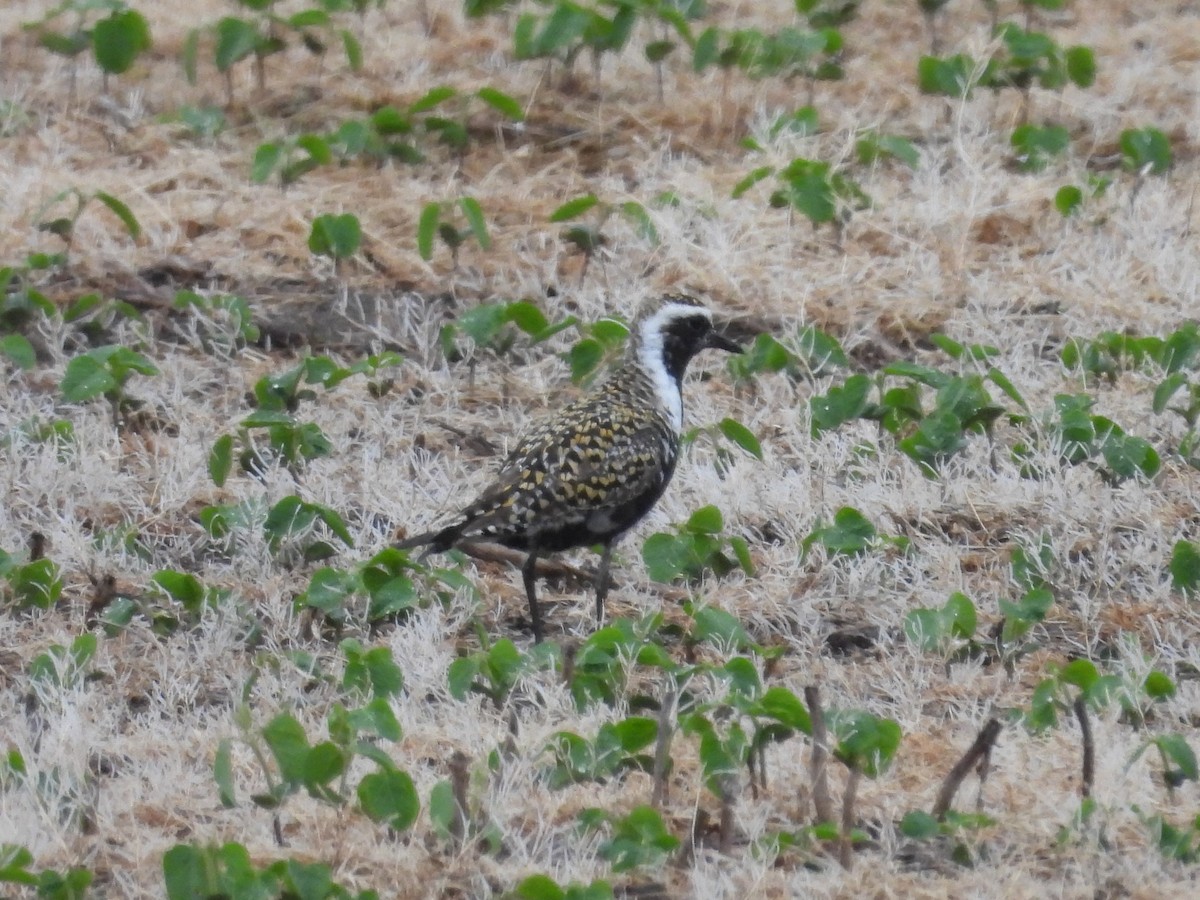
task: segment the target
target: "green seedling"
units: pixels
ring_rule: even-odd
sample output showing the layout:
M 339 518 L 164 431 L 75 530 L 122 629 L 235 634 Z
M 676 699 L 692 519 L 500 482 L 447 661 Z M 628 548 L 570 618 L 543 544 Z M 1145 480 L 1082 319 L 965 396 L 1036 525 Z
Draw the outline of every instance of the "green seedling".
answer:
M 114 427 L 120 428 L 121 413 L 136 405 L 126 394 L 125 387 L 131 377 L 136 374 L 151 376 L 159 374 L 157 367 L 144 355 L 119 345 L 108 345 L 93 349 L 70 360 L 60 386 L 63 397 L 69 403 L 84 403 L 102 396 L 110 403 Z
M 1036 685 L 1029 707 L 1024 716 L 1025 726 L 1036 734 L 1058 725 L 1060 716 L 1072 710 L 1075 700 L 1080 697 L 1093 710 L 1101 710 L 1121 692 L 1123 686 L 1121 679 L 1114 675 L 1102 675 L 1094 663 L 1086 659 L 1076 659 L 1064 665 L 1052 665 L 1048 676 Z
M 187 136 L 198 142 L 210 144 L 228 127 L 228 121 L 220 108 L 212 106 L 201 106 L 183 105 L 175 114 L 162 116 L 159 121 L 175 123 L 181 126 Z
M 730 471 L 734 464 L 736 454 L 726 444 L 739 449 L 752 458 L 763 461 L 763 454 L 760 442 L 751 429 L 733 418 L 727 417 L 718 423 L 708 426 L 692 428 L 681 436 L 681 445 L 686 447 L 694 444 L 701 435 L 705 435 L 717 445 L 714 463 L 717 472 L 723 477 Z
M 303 134 L 296 137 L 262 144 L 257 149 L 252 163 L 250 177 L 252 182 L 258 184 L 265 183 L 278 174 L 280 187 L 285 188 L 299 180 L 303 175 L 322 165 L 328 165 L 333 161 L 334 155 L 328 139 L 318 134 Z
M 975 605 L 971 599 L 961 592 L 954 592 L 941 608 L 921 608 L 910 611 L 904 618 L 904 632 L 907 640 L 925 652 L 939 653 L 951 662 L 973 657 L 980 653 L 981 647 L 975 640 L 977 613 Z
M 659 812 L 648 806 L 639 806 L 623 816 L 597 808 L 584 809 L 578 817 L 582 828 L 590 832 L 600 831 L 608 835 L 598 850 L 599 856 L 610 863 L 614 872 L 621 873 L 645 866 L 660 866 L 680 845 L 680 841 L 668 829 Z
M 816 81 L 841 79 L 845 75 L 840 61 L 843 42 L 842 34 L 834 26 L 819 26 L 810 31 L 788 26 L 772 34 L 755 29 L 741 29 L 723 33 L 714 26 L 697 36 L 693 49 L 692 67 L 698 73 L 715 64 L 727 73 L 736 67 L 753 79 L 777 77 L 789 82 L 799 77 L 806 81 L 808 93 L 807 104 L 813 105 Z
M 63 0 L 37 21 L 25 24 L 23 28 L 36 32 L 40 45 L 51 52 L 70 59 L 71 96 L 73 101 L 76 84 L 76 58 L 89 49 L 102 72 L 104 89 L 107 93 L 109 76 L 123 74 L 129 70 L 139 55 L 151 48 L 152 43 L 148 21 L 142 14 L 121 0 Z M 65 26 L 63 19 L 70 20 Z
M 28 258 L 25 264 L 0 267 L 0 353 L 22 369 L 29 370 L 37 364 L 36 355 L 32 344 L 22 332 L 41 318 L 55 316 L 56 306 L 33 285 L 40 272 L 60 267 L 66 263 L 65 254 L 37 254 Z
M 1200 544 L 1184 540 L 1178 540 L 1173 547 L 1169 565 L 1172 587 L 1177 591 L 1190 598 L 1200 598 Z
M 1186 371 L 1200 368 L 1200 327 L 1195 323 L 1186 323 L 1165 338 L 1107 331 L 1092 339 L 1070 338 L 1060 354 L 1064 367 L 1083 371 L 1086 375 L 1103 377 L 1113 383 L 1121 372 L 1148 369 L 1151 363 L 1169 375 L 1177 375 Z
M 308 385 L 321 385 L 327 392 L 348 378 L 358 374 L 373 376 L 381 369 L 396 366 L 402 361 L 399 355 L 389 351 L 363 359 L 349 367 L 340 365 L 326 355 L 307 357 L 295 367 L 275 375 L 265 376 L 256 382 L 253 393 L 258 409 L 243 419 L 236 434 L 226 434 L 217 440 L 210 451 L 208 462 L 210 477 L 217 486 L 224 486 L 236 460 L 241 471 L 260 479 L 271 465 L 282 463 L 295 478 L 309 461 L 331 455 L 334 446 L 315 423 L 302 422 L 294 415 L 302 402 L 314 400 L 317 395 Z M 382 387 L 368 381 L 368 388 L 377 394 Z M 261 437 L 266 439 L 263 447 Z
M 579 330 L 581 336 L 563 356 L 570 368 L 572 382 L 588 386 L 610 364 L 622 359 L 629 332 L 628 325 L 616 319 L 606 317 L 587 325 L 572 319 L 568 320 Z
M 361 621 L 370 624 L 401 619 L 411 611 L 435 601 L 446 605 L 461 592 L 476 597 L 475 588 L 458 569 L 430 569 L 413 561 L 403 551 L 388 548 L 348 571 L 325 566 L 314 573 L 307 589 L 295 599 L 297 611 L 310 609 L 320 613 L 328 623 L 337 628 L 350 621 Z
M 188 290 L 181 290 L 176 293 L 172 303 L 174 309 L 189 312 L 196 324 L 201 344 L 206 351 L 224 356 L 231 356 L 236 350 L 259 341 L 262 333 L 254 321 L 253 312 L 248 301 L 239 296 L 220 294 L 204 295 Z
M 310 251 L 316 255 L 329 257 L 334 260 L 335 271 L 340 271 L 343 260 L 351 258 L 358 252 L 362 237 L 361 226 L 357 217 L 348 213 L 339 215 L 325 214 L 318 216 L 312 223 L 308 243 Z
M 5 605 L 20 610 L 39 609 L 48 610 L 57 602 L 63 590 L 60 568 L 49 558 L 41 557 L 22 563 L 5 551 L 0 550 L 0 577 L 5 585 L 0 593 Z
M 898 162 L 914 171 L 920 166 L 920 153 L 910 140 L 896 135 L 885 134 L 872 130 L 866 132 L 856 141 L 855 149 L 858 160 L 863 166 L 872 166 L 889 161 Z
M 231 555 L 237 550 L 240 533 L 260 529 L 272 554 L 288 562 L 303 560 L 309 562 L 324 560 L 336 554 L 334 546 L 316 535 L 321 531 L 327 531 L 347 547 L 353 547 L 353 540 L 344 521 L 332 508 L 290 495 L 268 508 L 262 502 L 251 500 L 236 504 L 207 506 L 201 511 L 199 520 L 212 539 L 220 542 L 225 553 Z
M 992 828 L 999 824 L 995 818 L 983 813 L 965 813 L 950 809 L 940 819 L 923 810 L 911 810 L 903 816 L 899 825 L 900 833 L 911 840 L 933 842 L 934 848 L 950 843 L 949 858 L 959 865 L 968 868 L 976 866 L 979 851 L 975 848 L 979 838 L 969 839 L 977 833 Z
M 1176 733 L 1159 734 L 1144 742 L 1131 758 L 1128 765 L 1132 766 L 1146 751 L 1152 748 L 1157 749 L 1162 766 L 1163 781 L 1171 792 L 1189 781 L 1195 782 L 1200 781 L 1200 769 L 1195 752 L 1184 735 Z
M 819 328 L 810 325 L 802 328 L 794 335 L 786 335 L 780 340 L 769 334 L 759 334 L 750 348 L 744 352 L 730 357 L 727 367 L 735 381 L 749 380 L 761 373 L 782 373 L 794 380 L 804 380 L 811 383 L 836 369 L 849 367 L 849 360 L 839 341 Z
M 126 627 L 139 612 L 150 621 L 152 630 L 157 634 L 166 635 L 175 633 L 184 625 L 198 625 L 203 619 L 206 611 L 218 609 L 231 600 L 232 591 L 204 584 L 193 574 L 171 570 L 160 570 L 151 577 L 151 589 L 141 596 L 118 596 L 105 606 L 101 621 L 108 633 L 113 634 Z
M 769 142 L 774 142 L 783 137 L 806 137 L 817 134 L 819 130 L 819 117 L 816 109 L 811 106 L 804 106 L 792 112 L 781 114 L 768 126 L 765 136 Z M 748 150 L 759 152 L 764 152 L 768 148 L 752 135 L 741 140 L 741 146 Z
M 817 524 L 813 531 L 801 542 L 802 555 L 807 556 L 811 549 L 818 544 L 824 548 L 829 557 L 843 556 L 854 557 L 882 547 L 893 547 L 902 552 L 907 551 L 910 543 L 906 537 L 880 535 L 875 526 L 858 510 L 849 506 L 841 508 L 836 512 L 832 523 L 828 525 Z
M 75 688 L 85 682 L 91 676 L 91 666 L 97 650 L 98 642 L 96 634 L 86 633 L 78 636 L 67 646 L 55 644 L 33 658 L 29 666 L 28 672 L 30 680 L 34 682 L 65 689 Z
M 851 770 L 860 772 L 871 778 L 876 778 L 885 772 L 893 760 L 901 742 L 902 732 L 898 722 L 860 710 L 843 710 L 833 709 L 826 712 L 826 718 L 831 737 L 835 740 L 833 755 Z
M 38 230 L 54 234 L 61 238 L 67 247 L 59 263 L 65 267 L 74 239 L 75 227 L 84 211 L 95 201 L 107 208 L 116 216 L 130 237 L 136 241 L 142 235 L 139 222 L 125 203 L 107 192 L 97 191 L 86 193 L 72 187 L 55 194 L 39 210 L 33 219 Z M 54 215 L 61 210 L 65 201 L 74 200 L 74 206 L 60 215 Z
M 527 674 L 552 667 L 555 657 L 555 651 L 551 644 L 537 644 L 527 653 L 523 653 L 507 638 L 490 643 L 485 636 L 480 635 L 484 645 L 482 650 L 458 658 L 449 666 L 448 679 L 450 693 L 457 700 L 464 700 L 469 693 L 477 693 L 489 699 L 497 710 L 501 710 L 520 679 Z
M 23 846 L 5 843 L 0 845 L 0 884 L 6 883 L 34 889 L 39 900 L 84 900 L 95 876 L 89 868 L 78 866 L 62 872 L 52 869 L 35 870 L 30 868 L 34 861 L 33 855 Z
M 1134 805 L 1133 810 L 1139 814 L 1153 841 L 1164 858 L 1186 864 L 1194 864 L 1200 860 L 1200 815 L 1180 826 L 1173 825 L 1160 815 L 1143 815 L 1138 807 Z
M 603 230 L 606 223 L 615 215 L 625 219 L 635 230 L 639 238 L 653 245 L 658 244 L 658 233 L 648 212 L 642 204 L 632 201 L 616 204 L 602 201 L 593 194 L 586 194 L 565 202 L 550 214 L 549 221 L 556 224 L 570 222 L 587 216 L 589 220 L 568 227 L 560 234 L 563 240 L 577 249 L 585 257 L 579 278 L 581 284 L 592 260 L 600 249 L 610 241 Z
M 635 665 L 675 672 L 676 665 L 664 647 L 664 621 L 661 613 L 650 613 L 638 621 L 616 619 L 592 634 L 577 650 L 570 667 L 570 689 L 577 708 L 582 711 L 599 702 L 613 707 L 624 695 L 630 671 Z
M 254 805 L 277 815 L 288 799 L 302 790 L 317 801 L 343 811 L 350 805 L 350 777 L 356 757 L 375 763 L 375 770 L 363 776 L 354 791 L 361 811 L 371 819 L 399 832 L 413 825 L 421 806 L 409 774 L 397 768 L 390 755 L 378 745 L 377 740 L 398 741 L 403 734 L 386 697 L 378 697 L 353 710 L 334 702 L 325 720 L 329 739 L 311 743 L 302 724 L 291 713 L 280 713 L 260 728 L 254 728 L 250 708 L 244 704 L 235 711 L 239 742 L 252 753 L 266 788 L 250 797 Z M 214 762 L 213 772 L 222 805 L 233 809 L 238 803 L 232 763 L 233 740 L 221 741 Z
M 1076 465 L 1090 463 L 1106 482 L 1118 483 L 1137 477 L 1152 479 L 1162 466 L 1159 454 L 1145 439 L 1129 434 L 1109 418 L 1091 413 L 1096 400 L 1088 394 L 1060 394 L 1055 396 L 1055 413 L 1043 417 L 1044 436 L 1039 440 L 1055 449 L 1060 464 Z M 1013 447 L 1013 457 L 1022 464 L 1022 474 L 1028 477 L 1041 477 L 1043 472 L 1031 463 L 1034 445 L 1021 442 Z
M 423 162 L 426 157 L 415 141 L 421 131 L 454 151 L 460 162 L 469 146 L 472 133 L 478 130 L 478 107 L 497 113 L 507 122 L 522 122 L 525 113 L 520 103 L 510 95 L 492 87 L 484 87 L 472 92 L 463 92 L 448 86 L 434 88 L 406 107 L 383 106 L 364 119 L 349 119 L 323 138 L 335 156 L 342 162 L 364 158 L 380 164 L 393 159 L 413 165 Z
M 353 892 L 334 880 L 329 864 L 284 858 L 268 864 L 256 864 L 243 844 L 231 842 L 218 847 L 194 844 L 177 844 L 163 855 L 162 865 L 166 897 L 170 900 L 193 900 L 200 897 L 288 897 L 321 898 L 325 900 L 378 900 L 379 894 L 372 890 Z
M 605 880 L 596 880 L 586 884 L 571 882 L 564 887 L 545 874 L 535 874 L 520 881 L 511 894 L 505 895 L 505 900 L 613 900 L 614 894 L 612 886 Z
M 1066 152 L 1070 142 L 1070 135 L 1065 127 L 1058 125 L 1037 126 L 1027 123 L 1019 126 L 1013 131 L 1010 142 L 1015 154 L 1018 167 L 1024 172 L 1040 172 L 1047 168 L 1053 160 Z
M 457 272 L 460 249 L 469 238 L 473 238 L 481 250 L 486 251 L 491 249 L 491 241 L 483 211 L 478 201 L 471 197 L 462 197 L 456 202 L 446 201 L 429 203 L 423 208 L 418 221 L 417 244 L 419 255 L 427 262 L 432 260 L 435 237 L 441 240 L 451 254 L 452 270 Z M 459 226 L 460 221 L 464 223 L 463 227 Z
M 340 642 L 339 647 L 345 659 L 345 664 L 341 684 L 342 691 L 361 700 L 384 699 L 400 695 L 404 686 L 403 672 L 394 659 L 390 647 L 380 646 L 368 649 L 355 639 L 347 638 Z
M 557 791 L 569 785 L 596 782 L 603 783 L 618 777 L 626 771 L 650 772 L 653 767 L 653 755 L 644 751 L 652 747 L 658 736 L 658 723 L 653 717 L 632 716 L 602 725 L 594 739 L 590 740 L 568 731 L 557 732 L 546 746 L 546 753 L 554 759 L 546 774 L 549 787 Z
M 191 30 L 186 38 L 181 60 L 189 84 L 197 84 L 200 47 L 202 40 L 212 44 L 212 60 L 225 82 L 227 106 L 233 103 L 233 68 L 242 61 L 253 57 L 258 91 L 266 89 L 266 59 L 287 50 L 289 39 L 295 39 L 311 54 L 323 58 L 330 43 L 341 43 L 350 70 L 361 70 L 363 57 L 360 43 L 350 30 L 336 27 L 328 1 L 287 15 L 276 12 L 277 0 L 236 0 L 248 13 L 247 17 L 227 16 L 208 26 Z
M 869 208 L 871 200 L 855 180 L 824 162 L 797 158 L 781 170 L 771 166 L 760 167 L 752 171 L 735 186 L 732 197 L 739 198 L 760 182 L 773 175 L 781 185 L 770 194 L 768 202 L 772 208 L 789 210 L 789 218 L 797 211 L 810 221 L 814 227 L 827 223 L 832 224 L 839 235 L 854 211 Z
M 470 368 L 470 384 L 474 384 L 474 373 L 478 358 L 475 351 L 484 349 L 500 358 L 513 352 L 519 339 L 524 336 L 530 346 L 538 345 L 578 322 L 573 316 L 552 324 L 536 304 L 528 300 L 516 300 L 481 304 L 467 311 L 456 320 L 442 327 L 439 333 L 439 343 L 446 361 L 453 364 L 466 360 Z M 471 342 L 465 349 L 459 345 L 459 339 L 465 337 Z
M 381 165 L 390 160 L 396 160 L 410 164 L 417 164 L 424 161 L 425 157 L 410 138 L 414 130 L 414 122 L 408 111 L 403 112 L 392 106 L 383 106 L 365 119 L 352 119 L 344 121 L 337 129 L 324 137 L 325 142 L 335 156 L 342 162 L 364 158 Z
M 969 99 L 974 88 L 979 83 L 982 68 L 973 58 L 966 54 L 957 54 L 944 58 L 934 55 L 921 57 L 918 63 L 917 74 L 917 81 L 920 91 L 925 94 L 947 97 L 958 100 Z
M 1153 127 L 1147 127 L 1139 129 L 1128 129 L 1120 133 L 1119 142 L 1123 168 L 1141 177 L 1148 174 L 1163 176 L 1170 170 L 1173 162 L 1173 155 L 1169 139 L 1161 130 Z
M 631 2 L 614 2 L 608 5 L 612 10 L 611 17 L 601 8 L 586 7 L 567 0 L 555 0 L 544 17 L 537 13 L 524 13 L 519 16 L 513 31 L 514 56 L 519 60 L 545 59 L 550 62 L 559 61 L 568 72 L 580 54 L 588 50 L 592 57 L 595 81 L 599 83 L 603 54 L 619 54 L 628 43 L 640 11 L 638 4 Z
M 1084 186 L 1080 186 L 1072 184 L 1062 186 L 1056 193 L 1054 199 L 1054 206 L 1064 218 L 1068 218 L 1080 211 L 1086 204 L 1104 197 L 1113 179 L 1089 173 Z
M 677 527 L 674 533 L 655 533 L 644 542 L 642 555 L 651 578 L 662 583 L 681 581 L 697 584 L 709 571 L 719 578 L 738 568 L 747 576 L 753 575 L 754 569 L 746 541 L 742 537 L 724 535 L 723 515 L 716 506 L 706 506 L 692 514 L 686 523 Z

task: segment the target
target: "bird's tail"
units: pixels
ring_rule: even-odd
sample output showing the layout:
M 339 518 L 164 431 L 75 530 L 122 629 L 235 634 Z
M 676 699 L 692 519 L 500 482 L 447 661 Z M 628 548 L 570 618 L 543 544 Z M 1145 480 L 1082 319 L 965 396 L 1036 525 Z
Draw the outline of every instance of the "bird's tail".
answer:
M 430 554 L 444 552 L 450 549 L 460 537 L 462 529 L 461 523 L 438 530 L 428 532 L 405 538 L 392 544 L 393 548 L 405 550 L 421 547 L 427 548 L 418 557 L 419 562 Z

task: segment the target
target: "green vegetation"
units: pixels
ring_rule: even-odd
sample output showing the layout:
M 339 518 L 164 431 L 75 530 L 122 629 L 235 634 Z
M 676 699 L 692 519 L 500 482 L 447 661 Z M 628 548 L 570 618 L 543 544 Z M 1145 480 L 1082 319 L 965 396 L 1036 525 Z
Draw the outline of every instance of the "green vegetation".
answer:
M 986 872 L 1020 843 L 1012 799 L 1071 768 L 1078 804 L 1058 808 L 1036 851 L 1048 867 L 1147 849 L 1180 884 L 1200 861 L 1193 665 L 1187 658 L 1200 577 L 1193 485 L 1200 466 L 1200 325 L 1126 311 L 1191 302 L 1189 276 L 1146 251 L 1195 238 L 1184 178 L 1196 163 L 1177 122 L 1143 111 L 1083 119 L 1113 61 L 1049 33 L 1065 0 L 979 7 L 924 0 L 887 13 L 924 18 L 929 51 L 905 59 L 907 101 L 878 116 L 831 115 L 834 104 L 878 90 L 857 0 L 793 0 L 769 23 L 756 9 L 682 0 L 465 0 L 461 12 L 368 0 L 235 0 L 185 36 L 149 2 L 62 0 L 5 45 L 0 75 L 28 67 L 51 85 L 0 99 L 0 136 L 21 156 L 49 159 L 29 189 L 13 178 L 13 208 L 28 211 L 0 268 L 7 548 L 0 551 L 0 606 L 16 639 L 0 651 L 13 735 L 0 751 L 0 796 L 39 833 L 0 847 L 0 882 L 45 899 L 106 895 L 140 838 L 103 779 L 144 777 L 123 731 L 204 709 L 156 753 L 200 766 L 210 802 L 134 810 L 170 838 L 153 852 L 167 897 L 370 898 L 395 893 L 395 881 L 356 853 L 376 846 L 447 874 L 439 889 L 539 900 L 592 900 L 655 890 L 677 893 L 691 859 L 708 857 L 790 877 L 899 859 L 932 872 Z M 629 324 L 596 311 L 626 308 L 630 283 L 686 285 L 693 279 L 738 317 L 748 350 L 690 382 L 682 466 L 696 477 L 671 512 L 621 546 L 620 588 L 638 600 L 593 630 L 574 618 L 575 560 L 552 572 L 564 637 L 531 648 L 513 622 L 507 570 L 457 549 L 434 566 L 391 545 L 393 531 L 506 448 L 474 433 L 532 376 L 591 384 L 626 350 Z M 1180 195 L 1136 252 L 1138 296 L 1112 296 L 1062 248 L 1133 230 L 1121 201 L 1166 183 Z M 267 304 L 295 270 L 336 274 L 343 306 L 319 307 L 303 348 L 281 346 Z M 85 130 L 132 189 L 70 178 L 57 146 L 20 141 L 37 122 Z M 292 209 L 272 244 L 214 268 L 209 229 L 236 228 L 249 248 L 256 199 Z M 370 28 L 413 29 L 438 52 L 371 82 Z M 343 337 L 323 332 L 357 293 L 404 323 Z M 1002 277 L 1032 255 L 1064 257 L 1038 297 L 1015 296 Z M 980 734 L 928 808 L 930 747 L 966 746 L 974 717 Z M 1001 729 L 1027 767 L 1005 791 L 983 791 Z M 966 160 L 989 177 L 947 201 L 930 184 Z M 806 265 L 837 257 L 845 293 L 806 282 Z M 973 323 L 1011 318 L 1036 347 L 1013 347 Z M 1096 746 L 1125 746 L 1120 783 L 1097 773 Z M 642 145 L 684 163 L 663 178 L 628 148 Z M 216 198 L 206 214 L 186 221 L 173 204 L 192 194 Z M 338 190 L 368 179 L 386 202 L 376 209 Z M 979 779 L 975 812 L 951 808 L 960 781 Z M 907 202 L 934 220 L 927 231 L 889 216 Z M 1112 507 L 1110 532 L 1095 535 L 1085 503 Z M 515 202 L 494 189 L 518 170 L 531 184 Z M 77 79 L 92 74 L 106 95 L 76 104 Z M 454 67 L 446 36 L 461 38 L 477 68 Z M 541 282 L 534 288 L 500 264 L 510 251 Z M 129 176 L 177 153 L 171 178 Z M 982 671 L 992 693 L 966 696 L 946 673 L 970 683 Z M 463 423 L 441 415 L 464 379 Z M 223 167 L 246 195 L 209 181 Z M 1071 19 L 1086 31 L 1095 12 L 1077 4 Z M 886 316 L 861 298 L 882 286 Z M 124 117 L 144 96 L 155 118 Z M 548 846 L 576 868 L 547 868 Z M 92 428 L 100 400 L 113 427 Z M 51 761 L 47 747 L 87 745 Z M 70 102 L 50 90 L 67 72 Z M 935 314 L 910 315 L 915 295 Z

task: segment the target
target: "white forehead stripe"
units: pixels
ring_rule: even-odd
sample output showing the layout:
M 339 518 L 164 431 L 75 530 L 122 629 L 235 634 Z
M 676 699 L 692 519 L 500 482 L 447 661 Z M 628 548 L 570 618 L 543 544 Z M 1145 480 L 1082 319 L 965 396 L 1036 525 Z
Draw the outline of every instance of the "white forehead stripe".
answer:
M 711 320 L 711 312 L 704 307 L 681 303 L 669 303 L 639 323 L 640 362 L 654 384 L 655 392 L 675 431 L 682 430 L 683 412 L 680 386 L 666 370 L 663 357 L 664 349 L 662 336 L 667 325 L 675 319 L 700 315 Z

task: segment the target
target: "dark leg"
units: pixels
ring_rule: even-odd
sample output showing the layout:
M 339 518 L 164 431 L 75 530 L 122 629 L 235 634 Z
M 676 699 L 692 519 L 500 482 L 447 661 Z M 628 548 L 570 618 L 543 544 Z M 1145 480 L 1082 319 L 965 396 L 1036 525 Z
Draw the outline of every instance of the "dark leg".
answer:
M 535 570 L 538 557 L 538 548 L 534 546 L 529 548 L 528 557 L 522 568 L 522 574 L 528 600 L 532 627 L 535 643 L 540 643 L 542 639 L 542 623 L 535 590 Z
M 610 566 L 613 548 L 612 543 L 605 543 L 603 547 L 597 575 L 596 618 L 598 629 L 603 623 L 603 607 L 610 585 Z

